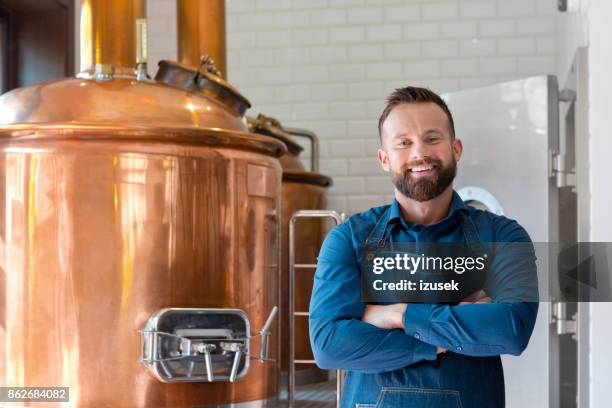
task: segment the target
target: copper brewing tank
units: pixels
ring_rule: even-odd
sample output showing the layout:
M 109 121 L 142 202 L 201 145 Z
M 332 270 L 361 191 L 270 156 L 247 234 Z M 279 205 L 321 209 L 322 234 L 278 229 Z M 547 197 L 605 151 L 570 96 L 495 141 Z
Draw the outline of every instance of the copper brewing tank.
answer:
M 247 376 L 235 382 L 162 383 L 138 362 L 142 351 L 139 332 L 153 313 L 164 308 L 236 308 L 248 313 L 254 331 L 262 327 L 272 308 L 278 304 L 278 236 L 280 218 L 281 168 L 278 158 L 286 149 L 278 140 L 248 133 L 243 116 L 249 102 L 224 81 L 205 71 L 191 70 L 192 83 L 184 82 L 190 67 L 166 64 L 166 84 L 133 76 L 135 60 L 113 59 L 114 52 L 95 53 L 97 67 L 75 78 L 48 82 L 14 90 L 0 97 L 0 261 L 0 386 L 69 386 L 70 402 L 62 406 L 95 407 L 186 407 L 274 400 L 277 394 L 278 365 L 270 362 L 252 362 Z M 82 9 L 89 13 L 91 33 L 105 33 L 104 25 L 112 21 L 114 29 L 129 31 L 134 15 L 116 10 L 139 9 L 145 2 L 120 0 L 83 0 Z M 277 359 L 278 322 L 274 322 L 270 342 L 271 357 Z
M 327 204 L 327 190 L 332 184 L 331 178 L 318 172 L 318 152 L 316 136 L 312 132 L 302 129 L 284 128 L 276 119 L 260 114 L 255 118 L 247 118 L 251 132 L 271 136 L 283 142 L 287 147 L 287 153 L 280 158 L 283 171 L 282 186 L 281 254 L 281 336 L 283 340 L 281 346 L 281 370 L 288 371 L 289 346 L 287 342 L 289 338 L 289 248 L 289 224 L 291 216 L 298 210 L 308 210 L 325 209 Z M 306 264 L 315 263 L 325 233 L 321 219 L 301 221 L 296 231 L 296 263 Z M 308 311 L 313 283 L 313 270 L 297 270 L 295 280 L 295 311 Z M 298 316 L 295 320 L 295 359 L 310 360 L 314 358 L 310 347 L 307 317 Z M 304 149 L 293 139 L 297 136 L 310 138 L 311 148 L 311 171 L 306 171 L 299 156 Z M 314 367 L 310 365 L 298 364 L 296 370 L 306 370 Z

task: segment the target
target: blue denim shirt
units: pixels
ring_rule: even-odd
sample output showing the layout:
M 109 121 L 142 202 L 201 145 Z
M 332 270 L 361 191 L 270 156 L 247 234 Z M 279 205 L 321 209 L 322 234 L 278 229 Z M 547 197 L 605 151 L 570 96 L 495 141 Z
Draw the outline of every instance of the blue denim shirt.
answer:
M 534 302 L 506 302 L 502 294 L 521 284 L 522 279 L 536 279 L 535 253 L 531 252 L 519 258 L 496 259 L 490 264 L 485 290 L 494 300 L 489 304 L 474 304 L 457 306 L 438 304 L 409 304 L 404 315 L 404 331 L 381 329 L 360 320 L 366 305 L 361 300 L 361 283 L 358 261 L 361 257 L 362 244 L 368 240 L 377 224 L 384 223 L 384 235 L 389 242 L 466 242 L 462 220 L 468 220 L 481 242 L 531 242 L 527 233 L 516 221 L 465 205 L 458 193 L 454 192 L 447 217 L 435 224 L 428 226 L 408 223 L 401 216 L 399 204 L 396 200 L 390 205 L 374 208 L 351 217 L 328 234 L 320 251 L 310 307 L 310 336 L 313 352 L 319 368 L 347 370 L 342 399 L 342 407 L 368 406 L 385 407 L 413 406 L 418 407 L 501 407 L 505 405 L 504 383 L 500 354 L 519 355 L 526 347 L 534 327 L 538 304 Z M 437 354 L 437 346 L 446 349 L 447 353 Z M 388 219 L 380 221 L 386 211 Z

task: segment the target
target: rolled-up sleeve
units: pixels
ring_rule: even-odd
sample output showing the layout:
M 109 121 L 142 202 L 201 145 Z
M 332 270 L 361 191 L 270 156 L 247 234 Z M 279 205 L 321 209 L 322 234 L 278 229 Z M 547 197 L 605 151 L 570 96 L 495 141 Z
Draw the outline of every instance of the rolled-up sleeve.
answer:
M 496 244 L 496 256 L 489 268 L 485 290 L 494 300 L 488 304 L 470 304 L 453 306 L 434 304 L 408 304 L 404 317 L 404 329 L 406 334 L 418 337 L 425 342 L 461 354 L 476 356 L 486 356 L 506 354 L 519 355 L 526 348 L 534 327 L 538 308 L 537 295 L 537 279 L 536 258 L 531 241 L 525 230 L 515 221 L 504 218 L 500 220 L 497 233 L 500 243 Z M 527 299 L 530 301 L 517 301 L 517 299 Z
M 319 367 L 327 369 L 335 368 L 372 373 L 395 370 L 425 360 L 436 360 L 437 348 L 406 334 L 401 330 L 383 330 L 360 320 L 366 305 L 361 302 L 361 289 L 360 274 L 348 224 L 341 224 L 330 232 L 324 242 L 319 255 L 310 307 L 310 339 L 315 359 Z

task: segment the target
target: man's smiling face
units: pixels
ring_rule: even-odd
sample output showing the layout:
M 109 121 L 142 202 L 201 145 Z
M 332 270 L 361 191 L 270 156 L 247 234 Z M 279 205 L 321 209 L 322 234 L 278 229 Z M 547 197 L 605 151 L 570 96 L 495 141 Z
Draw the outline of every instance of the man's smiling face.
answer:
M 461 141 L 455 138 L 451 131 L 449 120 L 444 111 L 437 104 L 430 102 L 422 103 L 403 103 L 396 106 L 392 109 L 382 126 L 381 133 L 382 145 L 378 152 L 378 159 L 383 169 L 391 174 L 393 182 L 397 190 L 405 196 L 420 202 L 429 201 L 441 194 L 452 182 L 456 174 L 456 164 L 461 155 L 462 149 Z

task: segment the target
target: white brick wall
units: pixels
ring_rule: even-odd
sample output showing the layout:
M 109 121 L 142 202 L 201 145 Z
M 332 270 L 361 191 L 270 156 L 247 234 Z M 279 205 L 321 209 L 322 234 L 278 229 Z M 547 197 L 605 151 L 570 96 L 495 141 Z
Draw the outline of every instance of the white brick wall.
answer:
M 176 4 L 174 0 L 147 0 L 148 36 L 148 70 L 151 77 L 156 73 L 159 60 L 164 59 L 176 59 L 177 51 L 177 43 Z
M 386 97 L 394 88 L 409 84 L 428 86 L 438 93 L 486 85 L 516 77 L 557 72 L 556 0 L 241 0 L 227 0 L 228 68 L 229 80 L 251 100 L 253 107 L 249 114 L 262 112 L 276 117 L 287 125 L 305 127 L 316 131 L 321 141 L 321 171 L 333 177 L 336 185 L 330 190 L 329 208 L 356 213 L 391 199 L 392 186 L 385 173 L 380 170 L 375 158 L 378 144 L 377 121 Z M 176 28 L 174 0 L 148 0 L 150 5 L 150 47 L 151 73 L 156 58 L 175 58 Z
M 557 65 L 558 69 L 557 74 L 560 79 L 560 83 L 565 83 L 565 79 L 572 64 L 576 48 L 580 46 L 585 46 L 589 44 L 589 30 L 587 10 L 588 2 L 585 0 L 581 0 L 581 5 L 580 12 L 566 13 L 559 13 L 557 16 L 557 28 L 556 37 L 557 41 L 552 45 L 553 50 L 557 55 Z M 545 47 L 548 45 L 541 45 Z

